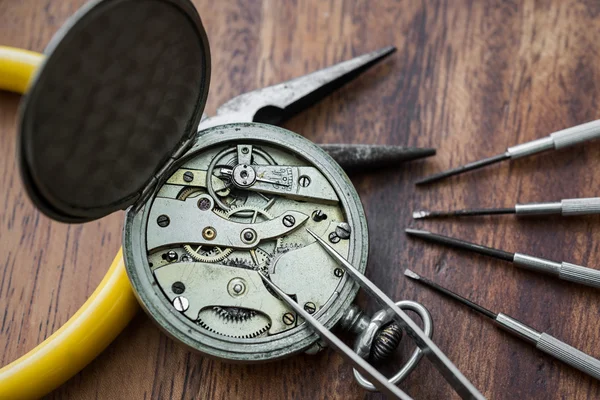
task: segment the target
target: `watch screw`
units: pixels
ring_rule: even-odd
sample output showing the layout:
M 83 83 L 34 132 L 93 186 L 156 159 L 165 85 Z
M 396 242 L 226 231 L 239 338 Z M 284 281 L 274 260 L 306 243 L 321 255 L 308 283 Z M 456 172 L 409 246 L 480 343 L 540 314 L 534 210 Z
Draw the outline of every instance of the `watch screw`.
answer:
M 287 227 L 292 227 L 295 223 L 295 218 L 291 215 L 285 215 L 283 219 L 283 224 Z
M 299 177 L 298 182 L 302 187 L 307 187 L 310 185 L 311 181 L 310 177 L 307 176 L 307 175 L 303 175 Z
M 315 222 L 319 222 L 324 220 L 327 219 L 327 215 L 321 210 L 316 210 L 312 213 L 312 217 Z
M 185 312 L 189 307 L 189 302 L 187 298 L 183 296 L 178 296 L 173 299 L 173 304 L 176 310 L 180 312 Z
M 169 225 L 170 221 L 169 217 L 168 216 L 163 214 L 164 215 L 160 215 L 157 219 L 157 224 L 161 227 L 165 227 Z
M 199 200 L 198 205 L 198 206 L 200 210 L 205 211 L 209 209 L 211 204 L 211 201 L 207 198 L 203 198 Z
M 172 262 L 177 260 L 178 259 L 178 255 L 175 251 L 171 250 L 172 251 L 167 252 L 166 257 L 166 259 L 168 262 Z
M 344 222 L 338 224 L 335 230 L 335 232 L 339 238 L 343 239 L 347 239 L 350 237 L 351 233 L 351 229 L 348 223 Z
M 285 313 L 283 316 L 283 322 L 287 325 L 291 325 L 295 322 L 295 318 L 293 314 L 291 313 Z
M 304 304 L 304 310 L 308 312 L 309 314 L 313 314 L 316 310 L 316 305 L 312 302 L 308 302 Z
M 194 178 L 194 174 L 192 172 L 188 171 L 186 171 L 183 175 L 183 180 L 186 182 L 192 182 Z
M 173 283 L 172 288 L 171 288 L 173 293 L 178 294 L 182 294 L 185 290 L 185 286 L 182 282 L 178 281 Z
M 342 277 L 344 275 L 344 271 L 340 268 L 336 268 L 334 271 L 334 275 L 337 277 Z
M 340 240 L 340 238 L 335 231 L 329 234 L 329 241 L 334 244 L 339 242 Z

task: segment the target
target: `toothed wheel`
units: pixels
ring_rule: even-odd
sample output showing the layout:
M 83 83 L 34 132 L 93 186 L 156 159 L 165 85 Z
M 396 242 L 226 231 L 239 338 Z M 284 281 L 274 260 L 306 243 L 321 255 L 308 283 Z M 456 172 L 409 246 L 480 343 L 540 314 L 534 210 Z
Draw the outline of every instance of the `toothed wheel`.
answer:
M 255 269 L 247 260 L 240 258 L 235 257 L 237 258 L 231 258 L 227 260 L 226 260 L 221 264 L 231 266 L 238 268 L 248 269 L 252 270 Z
M 227 248 L 213 247 L 204 252 L 202 246 L 197 246 L 193 247 L 190 245 L 184 245 L 183 247 L 187 254 L 188 254 L 195 260 L 199 262 L 204 262 L 211 263 L 218 262 L 223 260 L 233 252 L 233 249 Z
M 267 333 L 271 326 L 270 320 L 262 314 L 252 310 L 240 308 L 222 307 L 212 307 L 214 308 L 205 309 L 200 312 L 197 323 L 204 328 L 214 333 L 233 338 L 255 338 Z
M 225 320 L 241 322 L 245 321 L 255 316 L 257 312 L 253 310 L 231 307 L 220 307 L 216 306 L 218 307 L 213 307 L 213 311 L 219 314 Z

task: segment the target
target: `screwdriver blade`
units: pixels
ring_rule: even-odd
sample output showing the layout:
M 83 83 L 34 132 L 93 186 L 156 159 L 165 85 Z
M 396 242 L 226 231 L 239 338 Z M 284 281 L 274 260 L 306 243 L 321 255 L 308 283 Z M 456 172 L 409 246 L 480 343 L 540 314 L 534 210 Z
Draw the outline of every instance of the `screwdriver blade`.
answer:
M 484 246 L 458 239 L 442 235 L 432 233 L 428 231 L 411 229 L 405 229 L 405 231 L 408 235 L 413 236 L 441 244 L 447 245 L 451 247 L 458 248 L 474 252 L 511 262 L 514 260 L 514 253 L 509 252 Z
M 444 294 L 449 297 L 454 299 L 476 311 L 492 319 L 496 318 L 497 314 L 474 302 L 444 287 L 430 280 L 419 275 L 408 269 L 405 269 L 404 275 L 408 277 L 418 281 L 423 284 L 439 292 Z
M 488 158 L 474 162 L 455 168 L 435 174 L 429 176 L 421 179 L 416 182 L 416 185 L 423 185 L 431 183 L 456 175 L 461 174 L 465 172 L 477 169 L 493 164 L 506 160 L 510 159 L 510 155 L 507 153 L 502 154 Z
M 450 217 L 477 216 L 495 215 L 514 214 L 516 211 L 514 207 L 512 208 L 500 208 L 478 209 L 467 209 L 444 211 L 431 211 L 423 210 L 412 212 L 413 219 L 447 218 Z

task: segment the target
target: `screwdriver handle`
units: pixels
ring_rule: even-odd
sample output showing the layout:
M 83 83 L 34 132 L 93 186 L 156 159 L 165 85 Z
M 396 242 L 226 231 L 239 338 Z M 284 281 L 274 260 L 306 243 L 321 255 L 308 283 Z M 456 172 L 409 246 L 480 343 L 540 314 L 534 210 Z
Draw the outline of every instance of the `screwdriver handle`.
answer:
M 514 265 L 518 267 L 553 275 L 560 279 L 585 285 L 596 288 L 600 288 L 600 270 L 581 266 L 565 262 L 557 262 L 520 253 L 514 253 L 513 258 Z
M 541 203 L 535 203 L 515 204 L 515 214 L 528 216 L 531 215 L 548 215 L 557 214 L 565 216 L 600 214 L 600 197 L 594 198 L 586 198 L 564 199 L 559 202 Z
M 569 345 L 545 333 L 541 333 L 540 337 L 536 345 L 536 348 L 589 375 L 599 380 L 600 380 L 600 360 L 596 359 Z
M 555 132 L 550 135 L 553 140 L 555 149 L 559 149 L 567 147 L 593 139 L 600 138 L 600 120 L 596 120 Z
M 600 214 L 600 196 L 595 198 L 564 199 L 561 202 L 561 210 L 563 216 L 584 215 L 595 214 Z
M 548 334 L 539 332 L 527 325 L 503 313 L 498 313 L 495 318 L 495 322 L 503 329 L 529 343 L 534 344 L 536 348 L 593 377 L 600 380 L 600 361 L 561 341 Z
M 600 120 L 596 120 L 555 132 L 546 137 L 535 140 L 508 148 L 506 154 L 513 159 L 527 156 L 549 150 L 559 149 L 567 147 L 600 137 Z
M 598 270 L 569 263 L 563 261 L 559 270 L 559 278 L 565 280 L 597 288 L 600 288 L 600 270 Z

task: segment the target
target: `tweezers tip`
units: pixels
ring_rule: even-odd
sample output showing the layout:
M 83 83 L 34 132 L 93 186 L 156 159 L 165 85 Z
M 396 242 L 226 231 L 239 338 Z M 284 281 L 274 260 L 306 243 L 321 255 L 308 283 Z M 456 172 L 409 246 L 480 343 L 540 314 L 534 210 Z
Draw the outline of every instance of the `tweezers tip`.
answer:
M 376 51 L 378 52 L 386 55 L 391 54 L 397 51 L 397 49 L 395 46 L 391 45 L 380 48 L 380 49 Z

